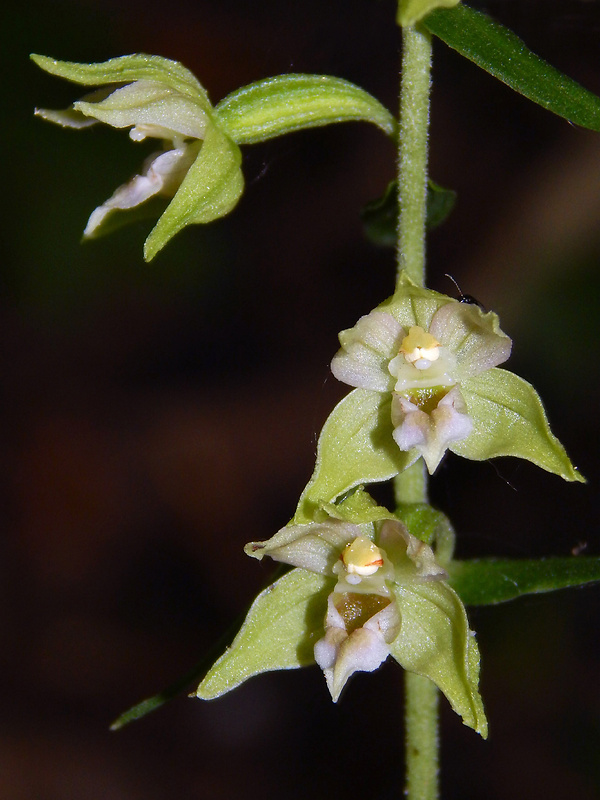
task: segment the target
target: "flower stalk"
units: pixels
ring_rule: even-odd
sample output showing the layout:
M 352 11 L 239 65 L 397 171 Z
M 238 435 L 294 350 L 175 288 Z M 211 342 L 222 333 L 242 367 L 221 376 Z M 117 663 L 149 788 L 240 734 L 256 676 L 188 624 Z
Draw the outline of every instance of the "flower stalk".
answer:
M 436 800 L 439 796 L 439 752 L 438 709 L 439 693 L 437 687 L 429 679 L 411 672 L 405 672 L 406 760 L 406 795 L 409 800 Z
M 399 148 L 398 165 L 399 215 L 397 253 L 397 277 L 399 281 L 403 270 L 418 285 L 425 286 L 425 241 L 429 112 L 431 77 L 431 37 L 425 32 L 412 26 L 402 27 L 402 51 Z M 436 800 L 439 795 L 439 779 L 438 689 L 430 680 L 422 676 L 405 672 L 406 797 L 410 800 Z M 396 476 L 394 484 L 396 502 L 427 502 L 427 478 L 424 460 L 420 459 L 408 469 Z
M 398 276 L 402 270 L 419 286 L 423 286 L 425 281 L 425 238 L 428 140 L 431 69 L 431 38 L 427 32 L 415 27 L 402 27 L 402 53 L 398 174 L 399 197 L 398 258 Z

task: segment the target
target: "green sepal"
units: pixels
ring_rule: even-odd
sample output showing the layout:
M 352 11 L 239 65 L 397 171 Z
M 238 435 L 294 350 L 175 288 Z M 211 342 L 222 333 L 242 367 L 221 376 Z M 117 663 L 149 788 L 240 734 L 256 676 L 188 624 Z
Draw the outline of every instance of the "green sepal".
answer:
M 293 131 L 347 121 L 364 121 L 374 123 L 389 136 L 396 136 L 397 122 L 387 109 L 366 91 L 347 81 L 330 76 L 299 74 L 288 74 L 273 77 L 245 86 L 224 98 L 214 109 L 216 119 L 229 136 L 239 145 L 264 141 Z
M 293 569 L 258 595 L 253 603 L 239 632 L 231 645 L 215 663 L 201 682 L 195 694 L 202 699 L 213 699 L 233 689 L 250 677 L 268 671 L 296 668 L 314 663 L 313 651 L 315 642 L 322 637 L 324 613 L 327 603 L 327 597 L 335 583 L 335 579 L 312 573 L 302 569 Z
M 420 286 L 413 282 L 406 272 L 402 271 L 398 278 L 394 294 L 381 303 L 375 310 L 391 313 L 403 325 L 408 327 L 415 325 L 428 329 L 433 316 L 438 309 L 453 299 L 448 296 Z
M 529 50 L 523 42 L 510 30 L 491 19 L 487 15 L 461 4 L 454 8 L 435 10 L 422 21 L 422 25 L 452 48 L 530 100 L 575 124 L 594 130 L 600 130 L 600 98 L 560 72 Z
M 524 595 L 550 592 L 560 589 L 578 586 L 600 581 L 600 557 L 573 556 L 564 558 L 549 558 L 533 560 L 510 560 L 488 559 L 461 561 L 454 561 L 447 567 L 450 583 L 466 605 L 485 605 L 505 602 Z
M 584 478 L 572 464 L 561 444 L 551 431 L 540 399 L 534 388 L 523 379 L 508 371 L 496 367 L 460 383 L 460 388 L 473 423 L 473 429 L 467 438 L 449 445 L 449 449 L 460 456 L 475 460 L 485 460 L 499 456 L 514 456 L 528 460 L 536 465 L 569 481 L 586 482 Z
M 395 247 L 397 243 L 398 213 L 398 202 L 397 181 L 393 180 L 387 186 L 382 196 L 366 204 L 360 214 L 365 235 L 373 244 L 384 247 Z M 454 208 L 456 201 L 456 192 L 441 186 L 429 179 L 427 185 L 427 195 L 426 222 L 427 228 L 431 230 L 436 228 L 444 222 Z
M 355 389 L 338 403 L 325 422 L 319 438 L 315 470 L 300 498 L 293 522 L 299 524 L 313 521 L 323 503 L 331 502 L 354 487 L 364 483 L 388 480 L 405 469 L 419 457 L 417 453 L 399 451 L 392 438 L 390 396 L 361 389 Z
M 109 83 L 128 83 L 141 80 L 157 81 L 197 100 L 204 99 L 204 110 L 209 112 L 211 107 L 206 91 L 191 72 L 177 62 L 158 56 L 143 54 L 132 54 L 111 59 L 105 62 L 88 64 L 56 60 L 46 56 L 31 53 L 31 59 L 46 72 L 82 85 L 97 86 Z
M 398 24 L 403 27 L 413 26 L 433 10 L 440 8 L 449 8 L 458 4 L 461 0 L 399 0 L 398 5 L 398 10 L 396 19 Z
M 393 592 L 400 611 L 402 622 L 400 633 L 390 646 L 391 654 L 405 669 L 431 679 L 446 696 L 454 711 L 462 717 L 464 723 L 479 733 L 483 738 L 487 738 L 487 721 L 478 689 L 479 667 L 479 651 L 474 637 L 469 628 L 464 606 L 456 592 L 444 582 L 440 581 L 403 584 L 393 584 Z
M 144 247 L 144 259 L 149 262 L 171 238 L 189 224 L 206 223 L 226 215 L 235 205 L 243 192 L 244 182 L 241 167 L 241 151 L 216 125 L 209 125 L 198 156 L 186 175 L 175 195 L 146 240 Z

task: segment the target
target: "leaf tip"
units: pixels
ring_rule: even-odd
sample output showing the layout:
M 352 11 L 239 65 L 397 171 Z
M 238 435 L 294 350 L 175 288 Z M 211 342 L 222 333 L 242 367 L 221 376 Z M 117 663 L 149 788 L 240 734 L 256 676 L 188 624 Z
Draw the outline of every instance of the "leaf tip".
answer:
M 585 476 L 583 476 L 577 467 L 573 466 L 572 471 L 572 475 L 568 479 L 568 480 L 585 484 L 588 482 Z
M 144 243 L 143 252 L 144 261 L 148 263 L 154 259 L 154 258 L 166 243 L 166 241 L 160 241 L 156 234 L 157 227 L 156 225 L 147 238 Z

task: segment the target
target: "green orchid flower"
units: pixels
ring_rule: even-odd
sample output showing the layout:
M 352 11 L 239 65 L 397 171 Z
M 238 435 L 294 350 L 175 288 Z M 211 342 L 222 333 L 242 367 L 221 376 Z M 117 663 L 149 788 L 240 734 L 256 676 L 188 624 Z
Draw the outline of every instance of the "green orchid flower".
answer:
M 38 109 L 35 114 L 49 121 L 76 129 L 86 128 L 99 122 L 118 128 L 129 128 L 129 137 L 137 143 L 147 138 L 160 140 L 162 148 L 146 159 L 139 174 L 118 188 L 111 197 L 93 211 L 84 230 L 84 238 L 92 238 L 103 232 L 115 212 L 128 212 L 156 196 L 170 201 L 145 243 L 144 256 L 148 261 L 178 232 L 189 224 L 209 222 L 227 214 L 239 200 L 244 186 L 239 148 L 217 123 L 213 109 L 205 90 L 192 74 L 180 64 L 157 56 L 140 54 L 120 57 L 98 64 L 80 64 L 58 61 L 42 56 L 32 55 L 33 60 L 46 71 L 80 84 L 104 87 L 83 98 L 64 111 Z
M 478 307 L 417 286 L 404 275 L 393 297 L 359 320 L 354 327 L 340 333 L 341 348 L 332 361 L 331 368 L 335 377 L 359 390 L 352 412 L 354 429 L 361 423 L 361 409 L 364 405 L 365 430 L 355 447 L 370 433 L 372 442 L 380 443 L 388 434 L 404 456 L 395 472 L 401 471 L 422 455 L 431 474 L 435 471 L 447 449 L 470 459 L 480 460 L 502 455 L 515 455 L 526 459 L 569 480 L 583 480 L 550 430 L 541 402 L 533 387 L 514 374 L 497 368 L 510 356 L 512 342 L 499 327 L 498 317 L 492 312 L 485 313 Z M 342 490 L 379 477 L 355 474 L 355 483 L 342 486 Z M 383 422 L 389 433 L 382 431 L 375 437 L 374 426 Z M 382 414 L 373 415 L 373 396 Z M 346 464 L 352 460 L 351 446 L 345 452 Z M 389 446 L 384 456 L 389 460 Z
M 437 562 L 431 547 L 410 534 L 399 520 L 390 518 L 358 523 L 331 517 L 322 522 L 286 526 L 266 542 L 250 542 L 245 553 L 260 560 L 266 556 L 295 567 L 256 598 L 234 643 L 214 665 L 196 690 L 199 698 L 210 699 L 227 692 L 252 675 L 269 670 L 297 667 L 316 662 L 323 671 L 332 700 L 336 703 L 350 676 L 357 671 L 374 671 L 390 655 L 406 669 L 427 677 L 434 681 L 466 723 L 486 737 L 487 724 L 478 690 L 479 654 L 462 602 L 446 581 L 447 573 Z

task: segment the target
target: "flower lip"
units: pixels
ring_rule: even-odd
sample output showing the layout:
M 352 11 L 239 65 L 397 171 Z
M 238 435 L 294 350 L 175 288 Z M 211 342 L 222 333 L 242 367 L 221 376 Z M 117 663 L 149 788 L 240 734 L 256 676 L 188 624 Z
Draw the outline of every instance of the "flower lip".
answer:
M 161 153 L 152 154 L 144 163 L 143 171 L 118 188 L 109 199 L 95 209 L 89 217 L 84 233 L 84 238 L 89 238 L 94 236 L 111 211 L 132 209 L 154 196 L 170 197 L 174 195 L 187 171 L 193 162 L 196 156 L 194 145 L 189 145 L 182 148 L 174 148 Z

